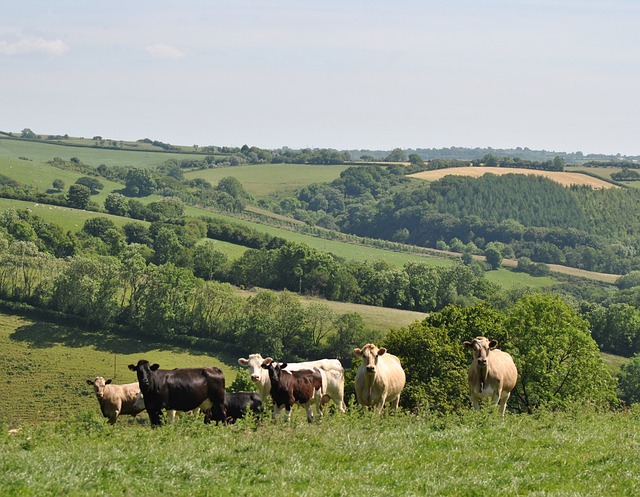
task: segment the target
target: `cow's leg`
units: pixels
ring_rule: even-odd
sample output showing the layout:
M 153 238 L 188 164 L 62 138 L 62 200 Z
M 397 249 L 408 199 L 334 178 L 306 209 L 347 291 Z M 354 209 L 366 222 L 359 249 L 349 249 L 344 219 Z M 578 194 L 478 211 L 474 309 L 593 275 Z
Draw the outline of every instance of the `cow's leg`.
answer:
M 291 406 L 286 406 L 286 421 L 289 422 L 290 422 L 292 411 L 292 410 Z M 310 410 L 310 405 L 309 408 Z
M 511 392 L 507 392 L 503 391 L 499 402 L 499 411 L 502 416 L 504 416 L 506 408 L 507 402 L 510 397 Z
M 169 423 L 173 423 L 175 420 L 176 414 L 176 410 L 167 410 L 167 420 Z
M 280 415 L 282 411 L 282 408 L 277 406 L 274 402 L 273 409 L 273 419 L 277 419 Z
M 382 395 L 380 398 L 379 402 L 376 405 L 376 412 L 379 416 L 381 414 L 384 408 L 384 405 L 387 399 L 386 400 L 386 395 Z
M 147 409 L 148 414 L 150 419 L 151 425 L 154 427 L 160 426 L 162 421 L 161 412 L 160 410 L 156 411 L 151 410 Z
M 479 397 L 476 395 L 472 394 L 470 394 L 470 400 L 474 409 L 477 411 L 480 409 L 480 404 Z
M 313 412 L 311 406 L 311 402 L 308 402 L 304 404 L 304 406 L 306 411 L 307 417 L 308 422 L 313 422 Z
M 118 411 L 114 411 L 114 412 L 110 414 L 109 419 L 109 424 L 114 425 L 117 421 L 119 413 Z
M 399 394 L 391 401 L 393 410 L 397 410 L 399 406 L 400 396 L 400 394 Z

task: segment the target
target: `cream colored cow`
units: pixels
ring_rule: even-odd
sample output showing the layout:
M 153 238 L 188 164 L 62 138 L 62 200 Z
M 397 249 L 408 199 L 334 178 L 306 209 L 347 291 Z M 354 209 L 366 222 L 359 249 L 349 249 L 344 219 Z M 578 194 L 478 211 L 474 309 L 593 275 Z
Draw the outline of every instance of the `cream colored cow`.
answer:
M 517 382 L 518 374 L 515 364 L 510 354 L 495 348 L 499 343 L 495 340 L 490 340 L 485 337 L 479 336 L 470 341 L 464 341 L 464 347 L 473 351 L 473 361 L 470 366 L 468 377 L 470 399 L 474 408 L 478 411 L 482 399 L 491 397 L 493 404 L 499 406 L 500 413 L 504 415 L 508 399 Z
M 355 355 L 362 358 L 362 362 L 356 374 L 355 383 L 357 401 L 364 407 L 375 407 L 377 414 L 381 413 L 386 402 L 390 403 L 395 410 L 398 406 L 401 392 L 406 384 L 406 375 L 397 356 L 387 353 L 386 348 L 379 348 L 375 345 L 370 343 L 354 350 Z
M 144 410 L 144 404 L 141 408 L 137 403 L 138 397 L 140 394 L 140 390 L 138 382 L 120 385 L 112 383 L 111 379 L 106 380 L 102 377 L 97 377 L 93 380 L 86 380 L 88 385 L 92 385 L 101 409 L 103 416 L 109 418 L 109 424 L 115 424 L 119 416 L 123 414 L 135 416 Z

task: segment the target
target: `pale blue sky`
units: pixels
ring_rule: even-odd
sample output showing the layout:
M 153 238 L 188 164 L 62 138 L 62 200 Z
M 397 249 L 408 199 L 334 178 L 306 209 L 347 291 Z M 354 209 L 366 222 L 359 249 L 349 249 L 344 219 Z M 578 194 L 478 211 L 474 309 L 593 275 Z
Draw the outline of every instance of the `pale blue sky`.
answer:
M 147 138 L 183 145 L 254 145 L 265 148 L 327 147 L 341 149 L 437 148 L 454 146 L 507 148 L 522 147 L 570 152 L 640 155 L 640 2 L 636 0 L 576 0 L 320 1 L 116 0 L 108 2 L 23 0 L 4 3 L 0 20 L 0 131 L 19 131 L 27 127 L 39 133 L 132 140 Z

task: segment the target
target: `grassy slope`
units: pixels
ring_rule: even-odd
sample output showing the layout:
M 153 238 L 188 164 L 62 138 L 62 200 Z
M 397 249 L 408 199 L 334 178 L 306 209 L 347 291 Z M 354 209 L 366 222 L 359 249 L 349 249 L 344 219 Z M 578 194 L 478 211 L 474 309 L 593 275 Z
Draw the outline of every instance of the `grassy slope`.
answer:
M 114 335 L 63 326 L 0 313 L 0 407 L 0 417 L 10 426 L 36 421 L 68 419 L 77 412 L 99 409 L 97 401 L 85 380 L 101 376 L 114 379 L 115 383 L 127 383 L 136 381 L 135 374 L 128 370 L 127 365 L 143 358 L 159 363 L 163 368 L 215 365 L 222 368 L 228 381 L 232 383 L 236 373 L 229 365 L 234 363 L 229 359 L 225 365 L 220 359 L 135 339 L 127 339 Z
M 168 152 L 144 152 L 83 147 L 74 147 L 44 143 L 4 139 L 0 139 L 0 157 L 15 158 L 24 157 L 35 162 L 47 162 L 55 157 L 59 157 L 66 160 L 76 157 L 84 163 L 96 167 L 102 164 L 109 166 L 123 166 L 146 167 L 159 165 L 169 159 L 179 157 L 184 159 L 185 155 L 179 155 Z M 196 155 L 189 155 L 188 157 L 199 157 Z
M 232 176 L 238 179 L 246 191 L 256 198 L 263 198 L 271 195 L 284 196 L 290 196 L 294 191 L 312 183 L 327 182 L 339 177 L 340 173 L 351 166 L 343 165 L 323 166 L 300 164 L 267 164 L 265 165 L 246 165 L 229 168 L 216 168 L 190 172 L 185 175 L 186 179 L 203 178 L 215 185 L 224 177 Z
M 460 417 L 361 416 L 351 410 L 351 414 L 328 416 L 319 423 L 309 424 L 299 419 L 287 426 L 267 420 L 257 426 L 243 422 L 231 427 L 203 425 L 200 419 L 182 418 L 172 425 L 153 430 L 145 424 L 107 426 L 96 416 L 80 415 L 74 420 L 52 426 L 27 427 L 15 435 L 0 434 L 0 493 L 4 495 L 187 495 L 254 496 L 275 495 L 360 497 L 364 495 L 407 496 L 551 495 L 556 496 L 627 496 L 640 494 L 640 460 L 637 456 L 640 427 L 638 414 L 544 413 L 537 415 L 508 415 L 504 420 L 485 413 L 468 413 Z

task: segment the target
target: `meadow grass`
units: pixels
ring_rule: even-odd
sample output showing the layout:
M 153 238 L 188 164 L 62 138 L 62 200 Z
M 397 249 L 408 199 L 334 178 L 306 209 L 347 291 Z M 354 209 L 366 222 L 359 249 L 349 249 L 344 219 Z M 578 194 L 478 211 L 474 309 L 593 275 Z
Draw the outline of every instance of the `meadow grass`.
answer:
M 258 165 L 244 165 L 225 168 L 217 168 L 193 171 L 185 174 L 186 179 L 202 178 L 215 185 L 224 177 L 234 177 L 239 180 L 245 190 L 256 198 L 262 198 L 270 196 L 287 197 L 293 195 L 295 191 L 313 183 L 319 183 L 330 182 L 339 177 L 341 172 L 352 166 L 348 165 L 321 165 L 299 164 L 262 164 Z
M 640 460 L 637 456 L 640 439 L 640 417 L 637 412 L 597 414 L 588 410 L 499 417 L 494 411 L 468 412 L 458 416 L 396 414 L 379 416 L 360 412 L 352 403 L 346 415 L 332 414 L 310 424 L 298 415 L 288 424 L 278 420 L 243 420 L 232 426 L 203 425 L 201 416 L 180 418 L 173 424 L 153 429 L 145 422 L 110 425 L 95 412 L 81 412 L 62 422 L 26 426 L 15 435 L 0 433 L 0 495 L 119 495 L 262 496 L 268 494 L 306 496 L 426 496 L 532 495 L 627 496 L 640 494 Z
M 231 383 L 236 377 L 235 357 L 217 357 L 164 344 L 155 343 L 134 337 L 126 338 L 100 330 L 82 329 L 39 321 L 0 313 L 0 410 L 0 418 L 10 427 L 38 421 L 68 419 L 73 413 L 97 409 L 98 405 L 90 386 L 85 381 L 100 376 L 114 379 L 114 383 L 128 383 L 136 381 L 136 375 L 126 366 L 143 358 L 158 363 L 164 368 L 207 366 L 218 366 L 224 371 L 226 380 Z
M 181 160 L 187 157 L 198 158 L 198 155 L 188 155 L 164 152 L 119 150 L 102 148 L 77 147 L 31 141 L 4 139 L 0 138 L 0 157 L 13 158 L 24 157 L 32 161 L 44 163 L 56 157 L 68 160 L 75 156 L 84 163 L 94 167 L 104 164 L 108 166 L 137 167 L 144 168 L 158 166 L 171 159 Z M 207 155 L 203 154 L 199 157 L 203 158 Z

